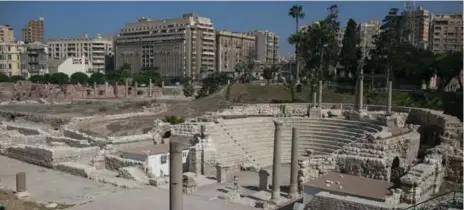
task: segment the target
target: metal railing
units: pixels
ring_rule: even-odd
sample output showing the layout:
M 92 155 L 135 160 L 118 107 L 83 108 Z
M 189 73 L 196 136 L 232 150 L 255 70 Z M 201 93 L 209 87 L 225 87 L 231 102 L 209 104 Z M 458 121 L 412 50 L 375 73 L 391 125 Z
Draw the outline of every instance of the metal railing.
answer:
M 462 203 L 463 199 L 463 192 L 454 190 L 434 197 L 421 202 L 417 204 L 411 206 L 404 209 L 402 210 L 422 210 L 431 209 L 440 205 L 440 204 L 444 204 L 450 202 L 448 201 L 452 201 L 450 205 L 457 205 L 459 201 L 460 202 Z

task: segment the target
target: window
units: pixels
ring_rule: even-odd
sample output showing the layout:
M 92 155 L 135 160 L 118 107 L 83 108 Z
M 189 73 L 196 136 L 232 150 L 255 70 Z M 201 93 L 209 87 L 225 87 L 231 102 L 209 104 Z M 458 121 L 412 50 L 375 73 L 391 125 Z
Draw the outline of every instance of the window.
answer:
M 160 161 L 161 164 L 166 164 L 167 162 L 167 155 L 162 155 Z
M 8 55 L 8 59 L 6 60 L 12 60 L 12 59 L 11 55 Z
M 187 152 L 182 152 L 182 156 L 183 158 L 187 157 Z
M 8 64 L 8 69 L 12 69 L 12 64 Z

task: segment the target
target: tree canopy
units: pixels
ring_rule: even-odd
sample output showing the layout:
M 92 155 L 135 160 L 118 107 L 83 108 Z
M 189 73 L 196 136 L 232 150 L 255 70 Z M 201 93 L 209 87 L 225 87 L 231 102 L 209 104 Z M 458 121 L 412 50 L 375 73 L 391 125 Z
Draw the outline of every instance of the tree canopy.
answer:
M 55 73 L 50 76 L 50 81 L 52 84 L 56 84 L 61 85 L 68 84 L 69 82 L 69 76 L 67 74 L 60 72 L 56 73 Z
M 84 85 L 88 83 L 89 83 L 89 76 L 86 74 L 82 72 L 76 72 L 72 74 L 70 78 L 70 83 L 73 84 L 79 84 Z

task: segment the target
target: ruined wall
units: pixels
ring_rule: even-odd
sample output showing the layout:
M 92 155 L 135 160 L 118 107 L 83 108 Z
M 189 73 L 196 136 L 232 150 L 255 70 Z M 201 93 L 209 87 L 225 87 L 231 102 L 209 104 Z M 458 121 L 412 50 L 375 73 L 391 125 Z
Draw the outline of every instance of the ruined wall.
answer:
M 106 169 L 116 171 L 123 167 L 137 167 L 141 169 L 143 171 L 147 171 L 148 166 L 143 162 L 119 157 L 114 155 L 105 155 L 105 163 Z
M 315 156 L 310 156 L 306 159 L 305 160 L 301 160 L 298 162 L 299 166 L 298 175 L 298 187 L 300 192 L 304 191 L 303 190 L 303 183 L 307 182 L 325 174 L 330 171 L 334 170 L 336 167 L 336 161 L 333 155 L 328 157 L 322 156 L 317 156 L 313 155 Z
M 327 192 L 321 192 L 316 194 L 312 200 L 303 208 L 306 210 L 365 210 L 390 210 L 394 207 L 390 204 L 379 202 L 348 196 L 338 195 Z

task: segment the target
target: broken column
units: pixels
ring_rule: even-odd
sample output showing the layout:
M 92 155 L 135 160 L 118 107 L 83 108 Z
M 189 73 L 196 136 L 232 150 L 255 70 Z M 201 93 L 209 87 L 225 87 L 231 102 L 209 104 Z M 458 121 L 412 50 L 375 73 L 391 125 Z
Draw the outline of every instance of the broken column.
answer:
M 20 172 L 16 174 L 16 191 L 17 193 L 26 192 L 27 188 L 26 187 L 26 173 L 24 172 Z
M 299 142 L 298 131 L 296 127 L 292 128 L 292 134 L 291 155 L 291 168 L 290 181 L 289 194 L 289 198 L 292 199 L 296 198 L 298 195 L 298 187 L 297 183 L 298 175 L 298 140 Z
M 259 190 L 267 191 L 269 186 L 268 180 L 271 173 L 268 170 L 262 169 L 259 172 Z
M 313 90 L 312 97 L 312 103 L 313 107 L 316 107 L 316 104 L 317 92 Z
M 138 84 L 137 80 L 134 84 L 134 94 L 133 92 L 134 96 L 138 96 Z
M 149 95 L 148 93 L 149 97 L 152 97 L 152 87 L 153 83 L 152 85 L 152 79 L 149 79 Z
M 108 98 L 108 89 L 109 85 L 107 81 L 105 81 L 105 98 Z
M 359 112 L 361 112 L 363 105 L 363 78 L 361 75 L 359 79 L 358 77 L 357 92 L 356 97 L 355 110 Z
M 170 201 L 170 210 L 183 210 L 183 173 L 182 152 L 183 146 L 179 141 L 175 141 L 171 140 L 170 145 L 169 169 L 170 171 L 169 175 L 170 179 L 170 185 L 169 189 L 170 195 L 169 199 Z
M 273 189 L 272 191 L 271 202 L 276 203 L 280 200 L 280 183 L 281 161 L 281 148 L 282 132 L 282 128 L 283 122 L 275 120 L 274 121 L 275 126 L 274 143 L 273 164 L 272 179 L 272 183 Z
M 206 134 L 206 125 L 200 125 L 200 138 L 203 139 L 205 138 Z
M 322 103 L 322 89 L 323 85 L 322 84 L 322 80 L 319 80 L 318 85 L 318 106 L 321 107 Z
M 95 81 L 93 84 L 93 86 L 94 98 L 98 97 L 97 96 L 97 85 Z
M 386 115 L 391 115 L 392 101 L 392 83 L 391 79 L 388 83 L 388 93 L 387 104 Z

